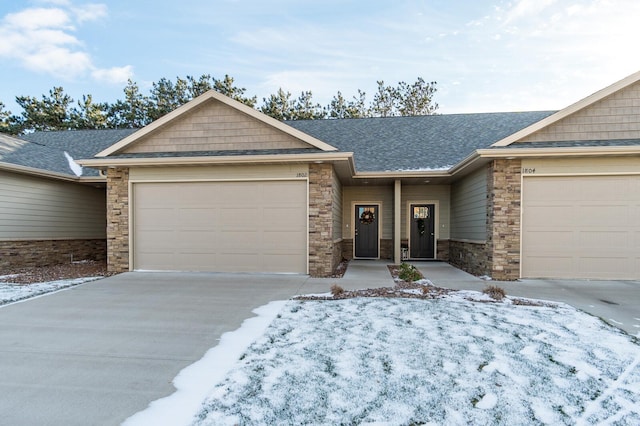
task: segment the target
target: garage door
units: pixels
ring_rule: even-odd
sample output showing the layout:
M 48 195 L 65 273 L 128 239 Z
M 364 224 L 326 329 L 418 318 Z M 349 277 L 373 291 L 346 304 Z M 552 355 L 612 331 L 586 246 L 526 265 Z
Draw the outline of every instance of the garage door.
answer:
M 522 277 L 534 277 L 602 279 L 640 279 L 640 176 L 583 176 L 579 177 L 525 177 L 523 181 L 522 236 Z
M 133 183 L 133 264 L 135 270 L 169 270 L 190 271 L 307 273 L 307 197 L 305 181 L 253 181 L 245 182 Z

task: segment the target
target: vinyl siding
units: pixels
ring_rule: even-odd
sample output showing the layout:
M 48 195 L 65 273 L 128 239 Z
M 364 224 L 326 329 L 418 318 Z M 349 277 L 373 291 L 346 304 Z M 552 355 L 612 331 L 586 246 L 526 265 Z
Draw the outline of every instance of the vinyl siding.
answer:
M 486 224 L 487 204 L 487 169 L 483 167 L 455 183 L 451 187 L 451 238 L 459 240 L 485 241 L 487 230 Z
M 441 239 L 448 239 L 450 236 L 450 187 L 447 185 L 408 185 L 402 186 L 401 193 L 402 202 L 401 205 L 401 216 L 402 220 L 401 227 L 401 239 L 408 239 L 408 228 L 407 224 L 409 204 L 430 203 L 435 203 L 437 211 L 436 216 L 437 223 L 435 223 L 436 234 L 436 238 Z
M 353 238 L 354 216 L 353 203 L 375 203 L 380 204 L 381 209 L 382 231 L 380 237 L 382 239 L 392 239 L 393 233 L 393 187 L 389 186 L 354 186 L 343 188 L 343 238 Z
M 333 198 L 333 237 L 334 241 L 342 238 L 342 222 L 343 208 L 342 201 L 343 197 L 342 192 L 342 185 L 336 173 L 334 171 L 333 178 L 333 192 L 332 190 Z
M 106 238 L 106 198 L 104 189 L 72 183 L 50 180 L 12 173 L 0 171 L 0 240 L 81 239 L 89 239 Z

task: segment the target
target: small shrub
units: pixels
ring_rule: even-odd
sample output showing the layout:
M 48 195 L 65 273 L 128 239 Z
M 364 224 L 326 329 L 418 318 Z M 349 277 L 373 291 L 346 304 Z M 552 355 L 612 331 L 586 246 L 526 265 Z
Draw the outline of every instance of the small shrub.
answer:
M 495 300 L 501 301 L 499 300 L 501 300 L 505 297 L 506 293 L 504 289 L 495 285 L 490 285 L 485 288 L 482 292 L 488 295 Z
M 344 293 L 344 289 L 336 284 L 333 284 L 330 289 L 331 293 L 334 297 L 336 297 Z
M 416 267 L 407 263 L 401 263 L 399 273 L 399 278 L 404 281 L 409 282 L 417 281 L 423 278 L 421 273 L 417 269 Z

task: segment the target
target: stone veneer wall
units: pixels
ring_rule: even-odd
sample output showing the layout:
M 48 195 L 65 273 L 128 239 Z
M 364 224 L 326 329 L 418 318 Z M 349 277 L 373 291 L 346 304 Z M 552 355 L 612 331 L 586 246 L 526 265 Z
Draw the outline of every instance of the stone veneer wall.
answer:
M 108 272 L 124 272 L 129 270 L 129 195 L 128 191 L 129 175 L 129 168 L 107 169 L 107 254 Z
M 489 254 L 488 262 L 491 278 L 498 280 L 515 280 L 519 278 L 520 270 L 520 222 L 521 200 L 521 161 L 517 159 L 513 160 L 499 159 L 492 162 L 488 168 L 487 191 L 489 199 L 487 205 L 487 250 Z
M 465 271 L 477 276 L 489 275 L 490 271 L 488 251 L 486 243 L 476 243 L 453 240 L 449 241 L 449 263 Z
M 334 170 L 332 164 L 309 164 L 309 275 L 316 277 L 327 277 L 331 275 L 336 267 L 337 249 L 333 241 L 333 194 Z
M 393 240 L 391 239 L 380 239 L 380 251 L 379 255 L 380 259 L 393 259 L 394 255 L 393 244 Z
M 68 263 L 72 261 L 89 260 L 102 261 L 106 259 L 106 243 L 104 239 L 73 239 L 69 240 L 0 241 L 0 271 L 11 268 L 38 267 L 56 265 Z
M 449 260 L 450 242 L 448 239 L 438 239 L 436 245 L 436 251 L 437 249 L 436 258 L 438 260 L 447 261 Z
M 353 239 L 343 239 L 342 244 L 342 257 L 345 259 L 349 260 L 353 259 Z

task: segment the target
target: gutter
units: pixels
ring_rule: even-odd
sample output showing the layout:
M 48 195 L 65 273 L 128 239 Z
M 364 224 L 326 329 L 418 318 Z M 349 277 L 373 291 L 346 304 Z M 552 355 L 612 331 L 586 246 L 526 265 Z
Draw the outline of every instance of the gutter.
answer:
M 12 164 L 8 163 L 0 162 L 0 170 L 5 170 L 40 177 L 57 179 L 58 180 L 73 182 L 79 182 L 82 180 L 80 178 L 62 173 L 48 171 L 41 169 L 31 167 Z
M 325 162 L 348 161 L 353 162 L 353 152 L 325 152 L 316 154 L 295 154 L 273 155 L 232 156 L 202 157 L 173 157 L 139 158 L 99 158 L 76 160 L 77 163 L 84 167 L 102 168 L 111 167 L 152 166 L 206 165 L 227 164 L 268 163 L 299 162 L 314 162 L 318 163 Z

